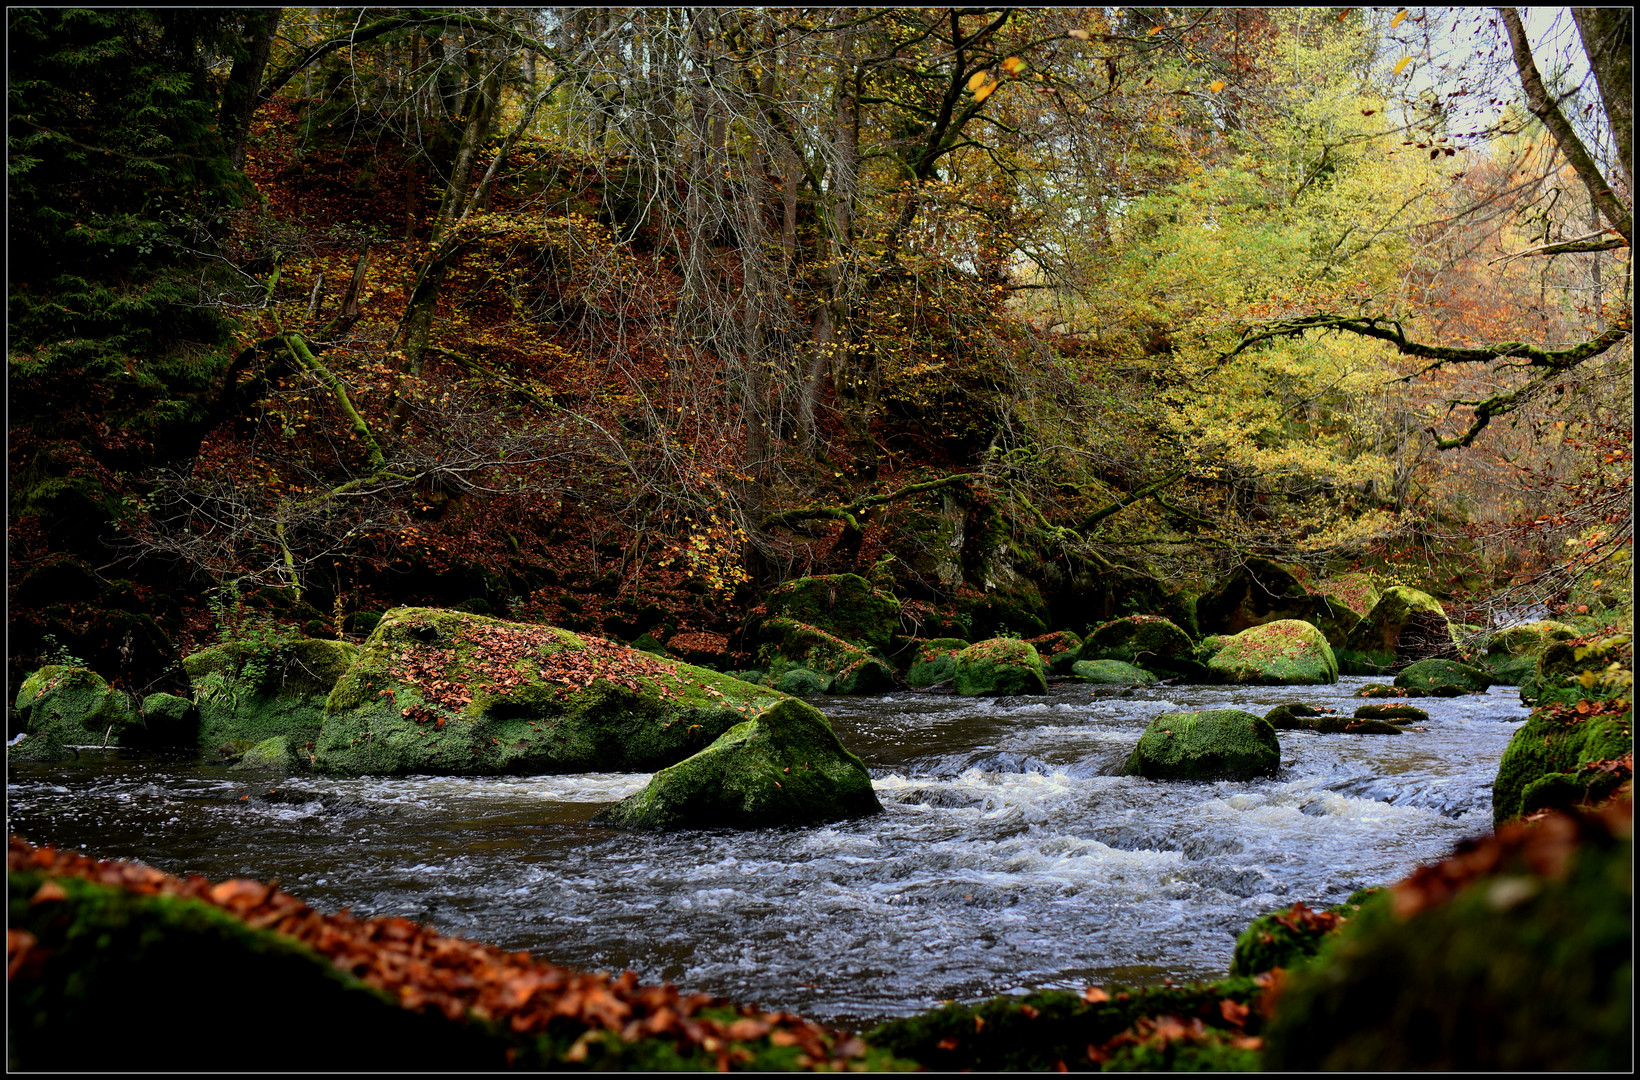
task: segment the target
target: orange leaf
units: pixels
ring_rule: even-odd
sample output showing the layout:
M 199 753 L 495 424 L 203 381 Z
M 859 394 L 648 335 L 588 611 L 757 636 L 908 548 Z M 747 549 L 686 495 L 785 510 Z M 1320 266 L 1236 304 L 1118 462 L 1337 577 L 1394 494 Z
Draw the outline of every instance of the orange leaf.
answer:
M 1017 74 L 1024 69 L 1026 65 L 1024 61 L 1017 57 L 1009 57 L 1002 62 L 1002 68 L 1010 74 Z
M 1215 80 L 1210 85 L 1210 92 L 1217 93 L 1223 90 L 1226 84 L 1223 80 Z
M 1160 33 L 1163 27 L 1157 26 L 1152 28 L 1147 32 L 1147 36 L 1154 36 Z
M 988 83 L 977 90 L 974 94 L 975 101 L 982 101 L 993 93 L 999 84 L 997 83 Z

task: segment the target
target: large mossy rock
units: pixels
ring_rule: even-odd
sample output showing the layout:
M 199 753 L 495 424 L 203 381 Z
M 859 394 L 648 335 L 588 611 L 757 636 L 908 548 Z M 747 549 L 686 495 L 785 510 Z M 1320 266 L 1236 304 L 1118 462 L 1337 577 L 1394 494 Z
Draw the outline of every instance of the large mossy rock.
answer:
M 1275 775 L 1280 765 L 1280 746 L 1273 725 L 1259 716 L 1236 709 L 1217 709 L 1198 712 L 1162 714 L 1150 723 L 1128 761 L 1123 773 L 1151 779 L 1205 781 L 1250 779 Z
M 1360 889 L 1343 903 L 1316 910 L 1300 902 L 1285 910 L 1267 913 L 1254 920 L 1237 938 L 1230 966 L 1231 976 L 1252 976 L 1278 968 L 1292 970 L 1308 962 L 1358 913 L 1364 904 L 1383 902 L 1388 898 L 1382 889 Z
M 208 753 L 222 747 L 255 745 L 280 735 L 305 752 L 318 738 L 325 719 L 326 702 L 334 687 L 359 655 L 360 647 L 351 643 L 319 639 L 294 639 L 267 643 L 231 641 L 183 658 L 183 668 L 191 680 L 198 709 L 197 746 Z
M 912 662 L 906 674 L 906 681 L 910 686 L 920 689 L 954 678 L 956 657 L 971 643 L 959 638 L 937 638 L 920 643 L 914 652 Z
M 1538 656 L 1534 673 L 1521 685 L 1520 696 L 1523 703 L 1530 705 L 1551 702 L 1575 702 L 1585 695 L 1577 680 L 1585 673 L 1601 673 L 1613 662 L 1621 661 L 1624 666 L 1632 666 L 1632 648 L 1625 648 L 1627 642 L 1612 638 L 1585 641 L 1577 640 L 1554 640 L 1549 642 Z
M 1072 675 L 1084 681 L 1097 684 L 1131 686 L 1154 685 L 1158 680 L 1154 674 L 1136 666 L 1115 660 L 1096 660 L 1092 661 L 1076 661 L 1072 667 Z
M 874 693 L 892 689 L 895 683 L 893 670 L 873 653 L 817 627 L 788 618 L 774 618 L 763 622 L 760 632 L 765 639 L 758 652 L 760 666 L 774 683 L 792 668 L 803 668 L 825 676 L 830 681 L 829 692 L 842 695 Z
M 1364 618 L 1381 599 L 1380 591 L 1370 575 L 1356 572 L 1337 575 L 1324 579 L 1316 586 L 1315 592 L 1327 598 L 1335 608 L 1340 606 L 1358 618 Z
M 387 612 L 329 696 L 312 764 L 320 771 L 345 775 L 424 773 L 451 774 L 558 773 L 597 771 L 650 771 L 681 761 L 782 697 L 766 688 L 562 629 L 431 608 L 400 608 Z
M 1342 674 L 1361 675 L 1383 674 L 1422 659 L 1452 653 L 1459 644 L 1441 603 L 1427 593 L 1405 586 L 1395 586 L 1386 590 L 1368 614 L 1350 634 L 1337 654 Z
M 1297 620 L 1281 620 L 1251 627 L 1226 639 L 1207 662 L 1208 671 L 1219 681 L 1236 684 L 1277 685 L 1320 685 L 1338 682 L 1339 666 L 1325 636 L 1312 624 Z
M 1313 959 L 1286 978 L 1265 1033 L 1264 1068 L 1273 1071 L 1629 1071 L 1632 1067 L 1632 811 L 1625 810 L 1604 827 L 1561 819 L 1501 832 L 1438 866 L 1425 869 L 1392 889 L 1388 902 L 1368 903 Z
M 1042 662 L 1035 648 L 1027 641 L 1011 638 L 993 638 L 969 646 L 956 656 L 954 663 L 954 685 L 959 694 L 966 696 L 999 695 L 1038 695 L 1048 693 Z
M 862 761 L 842 746 L 824 715 L 804 702 L 786 698 L 754 719 L 732 727 L 703 751 L 657 772 L 645 788 L 596 815 L 595 823 L 633 829 L 672 829 L 717 827 L 754 828 L 833 821 L 879 812 L 881 807 Z
M 15 706 L 31 739 L 41 740 L 36 745 L 59 746 L 99 744 L 121 745 L 142 729 L 142 720 L 135 703 L 128 694 L 111 688 L 101 676 L 88 668 L 57 665 L 47 665 L 32 673 L 20 687 Z
M 1139 615 L 1113 620 L 1092 628 L 1085 639 L 1077 660 L 1112 659 L 1135 665 L 1160 676 L 1199 681 L 1205 677 L 1206 669 L 1195 659 L 1193 643 L 1187 634 L 1172 622 L 1159 616 Z
M 782 584 L 771 591 L 764 602 L 770 618 L 788 618 L 817 628 L 849 642 L 886 649 L 899 626 L 900 604 L 897 599 L 873 588 L 865 578 L 850 573 L 799 578 Z
M 1601 799 L 1625 781 L 1625 770 L 1615 764 L 1633 753 L 1632 698 L 1581 701 L 1586 713 L 1571 704 L 1552 702 L 1535 710 L 1524 726 L 1517 730 L 1503 753 L 1493 788 L 1494 823 L 1499 824 L 1542 809 L 1560 809 Z
M 1576 638 L 1579 632 L 1572 626 L 1553 620 L 1538 620 L 1504 628 L 1493 633 L 1487 641 L 1484 655 L 1477 660 L 1478 664 L 1485 667 L 1495 682 L 1507 685 L 1523 686 L 1536 674 L 1538 659 L 1551 643 Z
M 1359 591 L 1348 588 L 1348 583 L 1334 581 L 1331 592 L 1308 589 L 1300 572 L 1261 558 L 1249 558 L 1196 602 L 1197 623 L 1203 635 L 1234 635 L 1253 627 L 1280 621 L 1297 620 L 1316 626 L 1333 646 L 1342 645 L 1370 606 L 1356 610 L 1344 598 Z
M 1066 630 L 1037 636 L 1028 640 L 1038 653 L 1046 673 L 1062 676 L 1071 674 L 1071 667 L 1078 662 L 1082 640 L 1075 632 Z
M 1413 663 L 1398 673 L 1393 683 L 1395 687 L 1420 691 L 1427 696 L 1453 696 L 1464 693 L 1483 692 L 1491 686 L 1493 681 L 1489 673 L 1477 667 L 1447 659 L 1431 658 Z

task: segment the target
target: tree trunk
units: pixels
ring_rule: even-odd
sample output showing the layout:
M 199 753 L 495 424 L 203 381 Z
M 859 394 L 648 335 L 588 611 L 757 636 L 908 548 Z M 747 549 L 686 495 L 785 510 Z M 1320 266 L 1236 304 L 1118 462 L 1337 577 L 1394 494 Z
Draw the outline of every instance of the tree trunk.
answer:
M 242 37 L 246 52 L 233 63 L 221 100 L 219 115 L 219 130 L 230 151 L 230 156 L 235 168 L 243 170 L 245 164 L 249 129 L 253 113 L 258 103 L 258 89 L 271 52 L 271 43 L 281 15 L 281 9 L 250 9 L 245 13 Z

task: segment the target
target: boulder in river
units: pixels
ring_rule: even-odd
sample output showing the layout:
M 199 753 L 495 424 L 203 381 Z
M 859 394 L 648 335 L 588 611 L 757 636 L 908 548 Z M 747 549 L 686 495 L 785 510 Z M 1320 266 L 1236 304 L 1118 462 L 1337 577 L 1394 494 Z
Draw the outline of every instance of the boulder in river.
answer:
M 111 688 L 101 676 L 87 667 L 48 665 L 37 670 L 24 680 L 14 704 L 31 739 L 38 739 L 34 747 L 100 744 L 120 745 L 120 739 L 141 728 L 141 719 L 134 701 L 124 692 Z
M 1060 676 L 1069 675 L 1074 664 L 1078 662 L 1082 639 L 1074 631 L 1062 630 L 1028 639 L 1041 659 L 1045 673 Z
M 837 694 L 865 694 L 891 689 L 894 685 L 893 671 L 875 655 L 862 647 L 812 625 L 788 618 L 773 618 L 764 622 L 759 630 L 765 641 L 758 650 L 761 666 L 775 683 L 788 670 L 799 667 L 813 671 L 830 679 L 829 693 Z
M 1422 659 L 1452 652 L 1459 644 L 1441 603 L 1426 592 L 1405 586 L 1394 586 L 1385 591 L 1369 613 L 1348 636 L 1337 655 L 1342 674 L 1382 674 Z
M 1484 692 L 1494 682 L 1487 672 L 1479 668 L 1448 659 L 1431 658 L 1413 663 L 1398 673 L 1394 681 L 1396 687 L 1419 690 L 1430 696 L 1454 696 L 1465 693 Z
M 957 655 L 954 664 L 954 683 L 958 693 L 966 696 L 997 695 L 1039 695 L 1048 693 L 1041 659 L 1033 646 L 1027 641 L 1014 638 L 993 638 L 970 646 Z
M 1487 642 L 1485 654 L 1480 660 L 1495 682 L 1519 687 L 1536 674 L 1538 658 L 1551 642 L 1573 639 L 1578 636 L 1577 630 L 1567 624 L 1551 620 L 1540 620 L 1507 627 L 1494 633 Z
M 785 617 L 812 626 L 850 642 L 885 649 L 899 625 L 900 603 L 893 596 L 876 589 L 865 578 L 852 574 L 835 574 L 799 578 L 779 585 L 768 594 L 764 605 L 771 618 Z
M 331 693 L 311 763 L 320 771 L 349 775 L 418 773 L 473 774 L 648 771 L 681 761 L 783 696 L 712 671 L 664 659 L 619 644 L 557 628 L 431 608 L 400 608 L 387 612 Z
M 805 702 L 787 698 L 751 720 L 736 725 L 696 755 L 657 772 L 645 788 L 598 814 L 593 822 L 637 830 L 721 827 L 752 828 L 841 820 L 882 810 L 862 761 L 842 746 L 824 715 Z
M 815 697 L 827 693 L 830 680 L 806 668 L 794 667 L 785 671 L 776 682 L 775 687 L 779 692 L 797 697 Z
M 954 678 L 956 656 L 969 646 L 969 642 L 959 638 L 936 638 L 922 642 L 918 645 L 906 675 L 906 681 L 912 687 L 921 689 Z
M 1337 682 L 1339 674 L 1337 662 L 1326 639 L 1317 628 L 1304 621 L 1282 620 L 1251 627 L 1225 640 L 1207 663 L 1208 670 L 1215 678 L 1226 683 L 1268 685 L 1321 685 Z
M 325 719 L 326 702 L 333 688 L 359 655 L 360 647 L 348 642 L 317 639 L 296 639 L 271 642 L 229 641 L 183 658 L 183 667 L 191 681 L 198 708 L 197 747 L 209 752 L 228 745 L 239 751 L 277 736 L 286 736 L 299 748 L 316 741 Z
M 1409 705 L 1401 704 L 1381 705 L 1367 704 L 1359 707 L 1354 711 L 1354 716 L 1359 719 L 1370 719 L 1396 723 L 1427 722 L 1430 715 L 1423 709 Z
M 1071 673 L 1083 681 L 1097 684 L 1131 686 L 1153 685 L 1158 681 L 1157 676 L 1152 673 L 1134 665 L 1114 660 L 1099 660 L 1087 661 L 1079 660 L 1072 665 Z
M 1163 677 L 1182 678 L 1189 681 L 1201 681 L 1205 675 L 1205 668 L 1195 659 L 1193 643 L 1188 635 L 1174 623 L 1160 616 L 1136 615 L 1112 620 L 1091 629 L 1078 655 L 1079 660 L 1113 659 L 1136 665 Z
M 1216 709 L 1189 713 L 1166 713 L 1155 718 L 1143 733 L 1124 770 L 1127 775 L 1139 775 L 1149 779 L 1206 781 L 1223 780 L 1243 780 L 1275 775 L 1280 765 L 1280 745 L 1272 725 L 1257 715 L 1235 709 Z

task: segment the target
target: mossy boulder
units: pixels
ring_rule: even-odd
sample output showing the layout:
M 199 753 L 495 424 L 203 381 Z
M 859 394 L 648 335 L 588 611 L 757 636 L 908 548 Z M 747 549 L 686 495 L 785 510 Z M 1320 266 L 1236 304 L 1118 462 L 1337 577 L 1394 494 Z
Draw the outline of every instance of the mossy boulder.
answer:
M 1233 570 L 1211 590 L 1197 598 L 1196 607 L 1198 625 L 1204 634 L 1234 635 L 1250 627 L 1283 619 L 1302 618 L 1310 613 L 1315 599 L 1294 571 L 1262 558 L 1249 558 Z
M 1282 620 L 1252 627 L 1227 639 L 1207 663 L 1208 670 L 1214 678 L 1225 683 L 1263 685 L 1323 685 L 1337 682 L 1339 675 L 1337 662 L 1326 639 L 1317 628 L 1304 621 Z
M 231 767 L 232 770 L 283 774 L 298 770 L 302 766 L 288 736 L 274 736 L 246 750 Z
M 230 641 L 183 658 L 183 668 L 191 680 L 199 717 L 196 746 L 208 753 L 233 743 L 257 744 L 280 735 L 288 736 L 294 745 L 305 749 L 317 739 L 324 722 L 326 702 L 332 690 L 360 653 L 360 646 L 348 642 L 298 638 L 272 642 Z
M 1113 660 L 1079 661 L 1072 666 L 1072 674 L 1084 681 L 1098 684 L 1132 686 L 1153 685 L 1158 681 L 1157 675 L 1131 664 Z
M 1600 702 L 1586 715 L 1572 707 L 1551 705 L 1537 709 L 1511 739 L 1502 756 L 1493 788 L 1494 821 L 1497 825 L 1541 809 L 1559 809 L 1600 799 L 1612 791 L 1626 778 L 1623 771 L 1609 765 L 1633 753 L 1632 703 L 1617 705 Z
M 1528 1073 L 1552 1070 L 1628 1072 L 1632 1066 L 1632 922 L 1633 880 L 1630 812 L 1607 830 L 1566 822 L 1502 832 L 1394 887 L 1390 902 L 1369 903 L 1307 964 L 1288 974 L 1265 1032 L 1264 1068 L 1273 1071 L 1478 1071 Z
M 1042 660 L 1045 672 L 1055 675 L 1070 675 L 1072 666 L 1078 661 L 1082 639 L 1073 631 L 1058 631 L 1028 639 Z
M 1361 623 L 1348 635 L 1338 655 L 1343 674 L 1378 674 L 1396 670 L 1418 660 L 1453 652 L 1458 647 L 1458 640 L 1440 602 L 1425 592 L 1405 586 L 1395 586 L 1386 590 Z
M 1155 718 L 1142 734 L 1123 771 L 1128 775 L 1140 775 L 1148 779 L 1204 781 L 1244 780 L 1275 775 L 1280 765 L 1280 746 L 1273 726 L 1260 716 L 1235 709 L 1218 709 L 1187 713 L 1165 713 Z
M 892 596 L 877 590 L 864 578 L 853 574 L 836 574 L 800 578 L 782 584 L 771 591 L 764 602 L 770 618 L 788 618 L 817 628 L 849 642 L 886 650 L 899 624 L 900 602 Z
M 1326 715 L 1323 710 L 1304 703 L 1289 703 L 1275 706 L 1265 714 L 1265 720 L 1278 730 L 1289 730 L 1307 727 L 1309 719 Z
M 1370 575 L 1358 572 L 1336 575 L 1323 580 L 1316 586 L 1315 591 L 1329 600 L 1335 608 L 1340 606 L 1360 618 L 1366 617 L 1381 598 L 1380 591 Z
M 753 719 L 732 727 L 703 751 L 658 772 L 644 789 L 597 814 L 595 823 L 633 829 L 669 829 L 719 827 L 754 828 L 833 821 L 879 812 L 881 807 L 862 761 L 842 746 L 824 715 L 804 702 L 786 698 Z
M 42 745 L 55 744 L 63 746 L 97 744 L 120 745 L 142 729 L 141 717 L 131 696 L 111 688 L 101 676 L 87 668 L 47 664 L 24 680 L 15 702 L 15 707 L 29 736 L 42 738 Z
M 1255 919 L 1237 938 L 1230 966 L 1231 976 L 1251 976 L 1277 968 L 1294 969 L 1308 962 L 1367 902 L 1382 902 L 1388 896 L 1382 889 L 1362 889 L 1352 895 L 1343 903 L 1317 910 L 1299 902 L 1282 911 L 1270 912 Z
M 1556 701 L 1574 702 L 1583 698 L 1584 692 L 1577 681 L 1585 672 L 1600 673 L 1616 660 L 1632 665 L 1632 647 L 1626 648 L 1627 642 L 1614 638 L 1571 639 L 1548 642 L 1538 657 L 1534 674 L 1521 685 L 1520 695 L 1523 703 L 1531 705 Z
M 805 668 L 790 668 L 782 674 L 775 684 L 775 689 L 782 693 L 798 697 L 813 697 L 823 695 L 828 691 L 830 681 L 816 673 Z
M 1355 718 L 1404 723 L 1429 721 L 1429 714 L 1422 709 L 1405 704 L 1382 705 L 1367 704 L 1357 708 L 1354 713 Z
M 1430 696 L 1454 696 L 1454 691 L 1458 694 L 1484 691 L 1491 686 L 1493 681 L 1488 673 L 1479 668 L 1452 660 L 1432 658 L 1413 663 L 1397 674 L 1393 684 L 1400 688 L 1417 689 Z
M 452 774 L 557 773 L 596 771 L 650 771 L 682 760 L 781 698 L 779 694 L 712 671 L 663 659 L 619 644 L 561 629 L 438 609 L 408 607 L 389 610 L 328 697 L 312 764 L 318 771 L 346 775 L 424 773 Z
M 959 638 L 937 638 L 920 643 L 913 654 L 913 659 L 906 675 L 906 681 L 910 686 L 921 689 L 954 678 L 956 658 L 971 643 Z
M 1011 638 L 993 638 L 969 646 L 955 657 L 953 677 L 955 689 L 963 696 L 1047 694 L 1047 686 L 1041 660 L 1035 648 L 1027 641 Z
M 873 653 L 817 627 L 788 618 L 773 618 L 765 621 L 760 629 L 765 641 L 759 648 L 759 661 L 771 680 L 776 681 L 788 670 L 799 667 L 808 669 L 829 679 L 831 694 L 859 694 L 886 691 L 895 685 L 893 671 Z
M 1508 655 L 1530 655 L 1534 657 L 1553 641 L 1566 640 L 1580 636 L 1575 628 L 1563 622 L 1552 620 L 1539 620 L 1514 625 L 1495 631 L 1487 641 L 1485 653 L 1489 656 Z
M 1172 622 L 1159 616 L 1137 615 L 1109 621 L 1091 629 L 1078 655 L 1078 660 L 1112 659 L 1139 666 L 1160 676 L 1199 681 L 1205 677 L 1206 668 L 1195 659 L 1193 643 L 1187 634 Z

